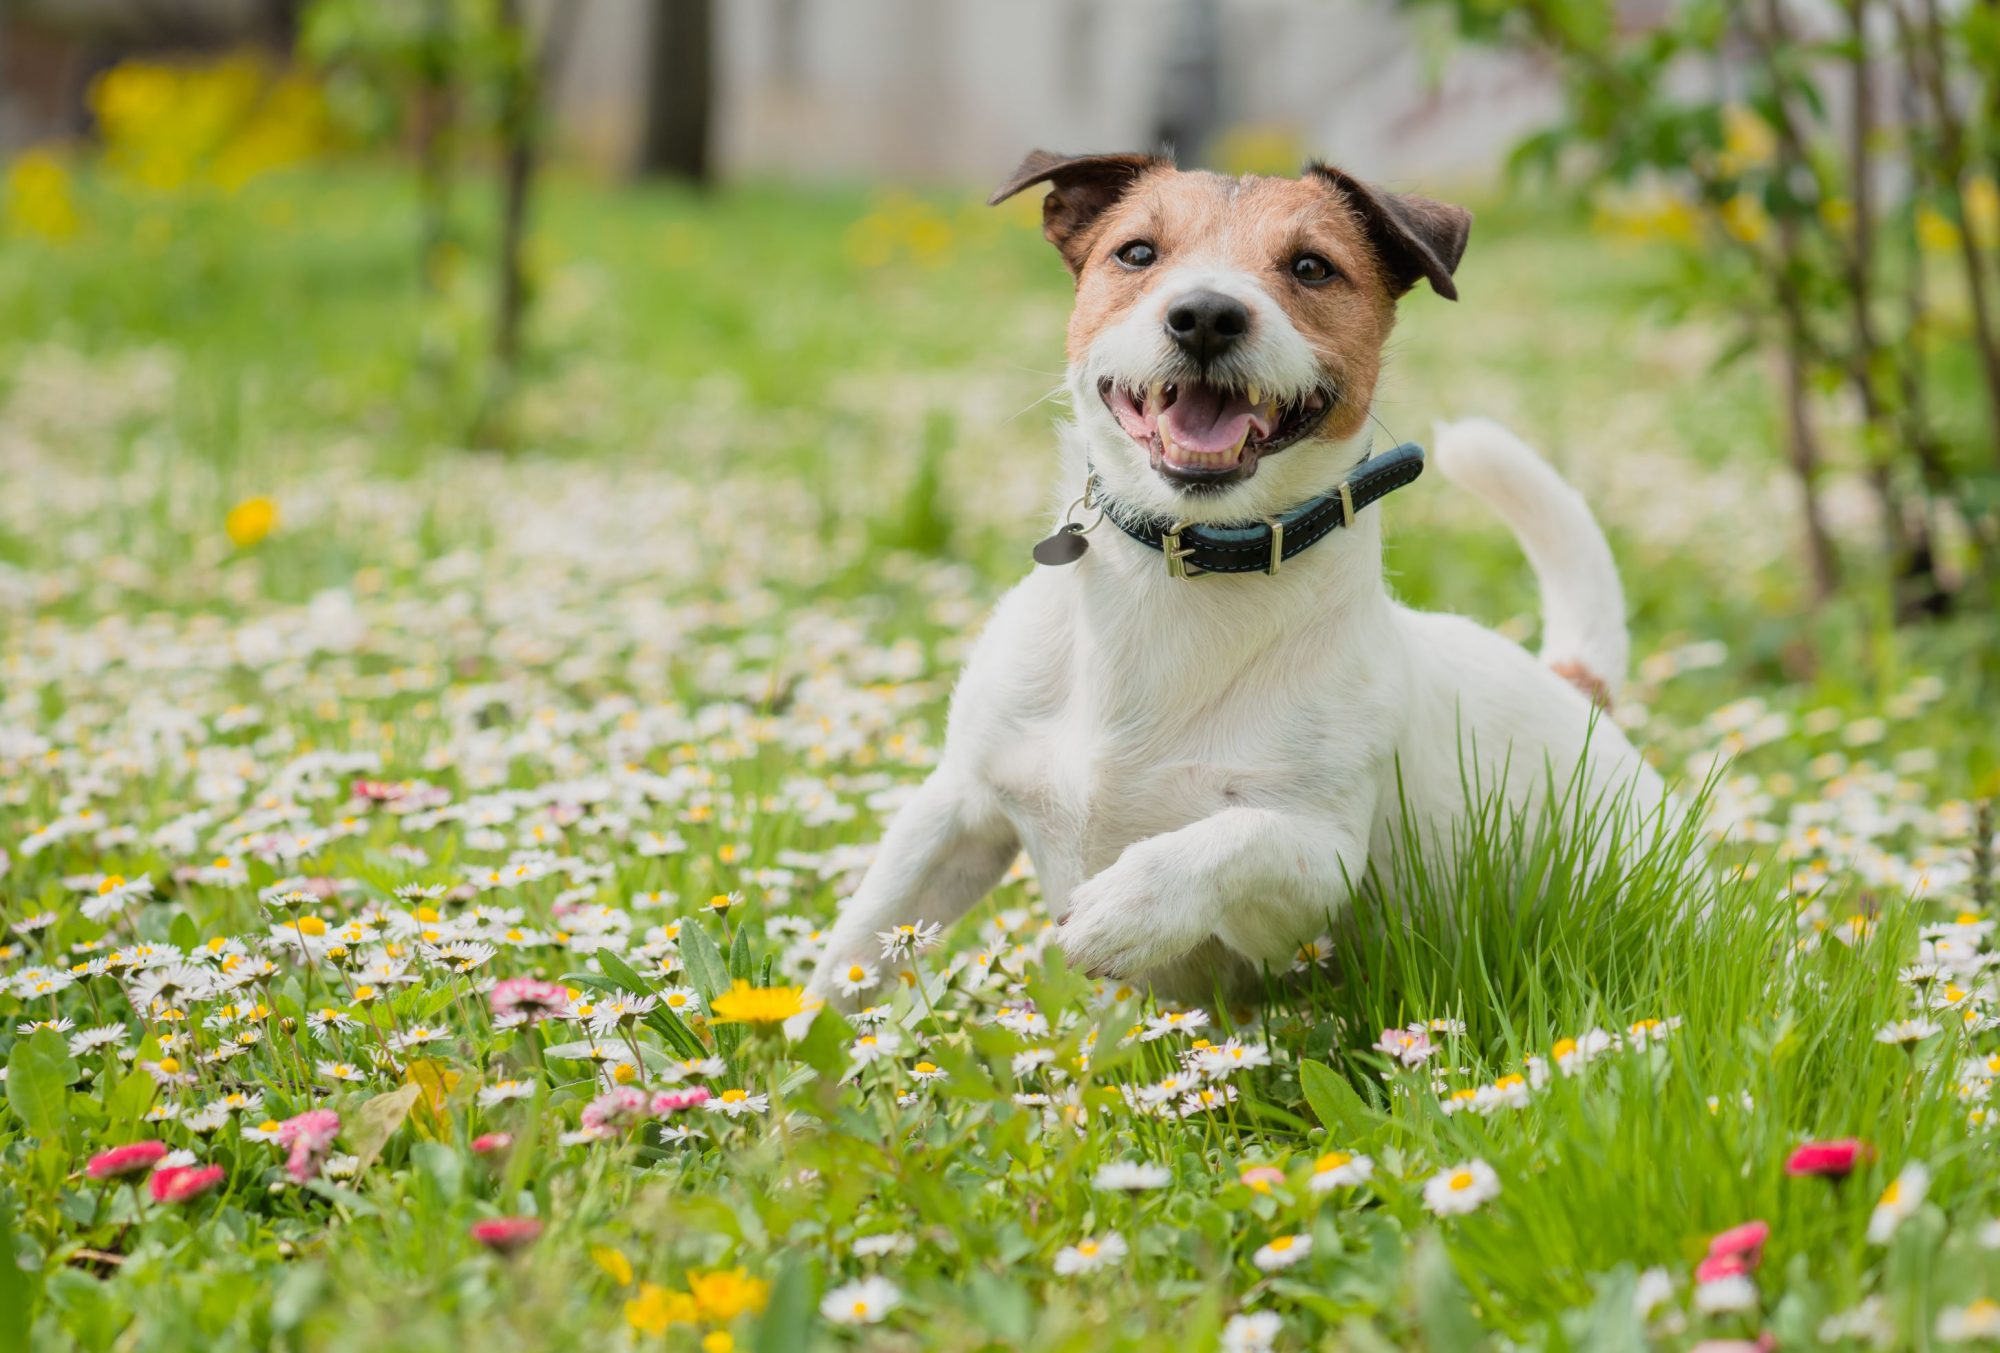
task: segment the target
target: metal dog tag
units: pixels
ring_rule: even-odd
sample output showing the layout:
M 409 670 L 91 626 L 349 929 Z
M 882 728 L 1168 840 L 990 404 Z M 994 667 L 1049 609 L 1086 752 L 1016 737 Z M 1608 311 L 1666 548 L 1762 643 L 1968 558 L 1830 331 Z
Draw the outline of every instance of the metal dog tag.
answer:
M 1087 552 L 1089 543 L 1082 534 L 1084 528 L 1078 523 L 1066 523 L 1055 533 L 1037 543 L 1033 548 L 1033 557 L 1037 563 L 1049 566 L 1061 566 L 1073 563 Z

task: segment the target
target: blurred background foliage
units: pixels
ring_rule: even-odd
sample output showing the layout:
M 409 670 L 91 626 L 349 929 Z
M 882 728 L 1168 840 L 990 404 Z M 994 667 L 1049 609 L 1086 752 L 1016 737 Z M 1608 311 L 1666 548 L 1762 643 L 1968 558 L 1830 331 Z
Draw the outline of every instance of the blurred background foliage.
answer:
M 952 133 L 906 174 L 895 139 L 810 149 L 818 175 L 786 168 L 799 131 L 758 102 L 765 79 L 807 124 L 879 96 L 905 126 L 894 83 L 925 57 L 966 77 L 916 85 L 951 128 L 983 112 L 1016 151 L 1084 126 L 1047 101 L 1022 111 L 973 83 L 967 59 L 1005 60 L 1004 27 L 945 29 L 895 0 L 870 0 L 900 26 L 843 31 L 815 4 L 756 0 L 724 17 L 692 0 L 621 9 L 613 0 L 325 0 L 243 4 L 235 25 L 97 26 L 61 5 L 12 9 L 0 33 L 0 70 L 65 71 L 12 89 L 0 288 L 11 323 L 0 390 L 56 345 L 102 355 L 151 343 L 175 355 L 177 425 L 247 501 L 329 437 L 392 474 L 454 449 L 749 461 L 815 487 L 831 520 L 859 509 L 883 547 L 967 558 L 1000 579 L 1017 570 L 1023 526 L 1051 462 L 1042 420 L 1059 375 L 1065 280 L 1036 237 L 1032 200 L 989 212 L 977 192 L 1009 166 Z M 1633 567 L 1634 611 L 1655 636 L 1728 632 L 1747 673 L 1776 680 L 1893 679 L 1909 643 L 1987 683 L 2000 555 L 2000 374 L 1994 312 L 2000 256 L 2000 75 L 1994 6 L 1921 0 L 1620 4 L 1607 0 L 1447 0 L 1282 6 L 1280 35 L 1354 30 L 1324 57 L 1394 68 L 1395 89 L 1339 90 L 1330 133 L 1270 100 L 1314 73 L 1247 78 L 1232 50 L 1270 50 L 1269 15 L 1210 0 L 1156 7 L 1161 80 L 1141 86 L 1089 56 L 1131 34 L 1100 6 L 1041 0 L 1018 18 L 1076 38 L 1082 53 L 1042 50 L 1008 77 L 1102 80 L 1133 141 L 1172 135 L 1186 164 L 1282 173 L 1315 152 L 1479 208 L 1463 306 L 1410 303 L 1380 412 L 1405 437 L 1431 415 L 1496 411 L 1538 437 L 1603 506 Z M 1398 584 L 1416 600 L 1492 597 L 1529 609 L 1502 534 L 1457 554 L 1402 552 Z M 591 88 L 612 85 L 607 50 L 637 73 L 618 119 L 626 151 L 607 159 Z M 845 43 L 889 49 L 829 95 L 824 53 Z M 1465 72 L 1497 69 L 1527 81 L 1467 93 Z M 1394 57 L 1361 50 L 1374 24 Z
M 1789 458 L 1803 491 L 1806 553 L 1819 597 L 1837 589 L 1841 566 L 1817 491 L 1826 456 L 1814 396 L 1846 396 L 1861 413 L 1861 450 L 1880 513 L 1882 547 L 1895 562 L 1899 613 L 1941 612 L 1970 580 L 1954 577 L 1954 564 L 1968 560 L 1989 597 L 1996 574 L 1994 512 L 2000 501 L 2000 335 L 1995 275 L 2000 263 L 2000 12 L 1990 4 L 1949 5 L 1943 0 L 1851 0 L 1807 6 L 1774 0 L 1704 0 L 1662 7 L 1643 25 L 1609 0 L 1419 0 L 1445 7 L 1471 36 L 1539 51 L 1562 73 L 1566 116 L 1516 150 L 1515 167 L 1592 183 L 1605 225 L 1674 250 L 1677 290 L 1687 304 L 1723 308 L 1738 325 L 1737 351 L 1779 353 Z

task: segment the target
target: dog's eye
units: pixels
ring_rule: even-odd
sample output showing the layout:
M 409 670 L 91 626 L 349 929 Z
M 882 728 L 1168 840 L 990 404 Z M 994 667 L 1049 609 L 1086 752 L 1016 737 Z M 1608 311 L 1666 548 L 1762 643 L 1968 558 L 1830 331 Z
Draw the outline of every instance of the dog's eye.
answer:
M 1142 269 L 1150 266 L 1157 260 L 1157 253 L 1153 245 L 1143 240 L 1134 240 L 1123 245 L 1114 254 L 1115 259 L 1122 265 L 1131 269 Z
M 1307 285 L 1320 285 L 1331 280 L 1338 274 L 1332 262 L 1316 254 L 1307 253 L 1299 256 L 1293 260 L 1290 270 L 1294 278 Z

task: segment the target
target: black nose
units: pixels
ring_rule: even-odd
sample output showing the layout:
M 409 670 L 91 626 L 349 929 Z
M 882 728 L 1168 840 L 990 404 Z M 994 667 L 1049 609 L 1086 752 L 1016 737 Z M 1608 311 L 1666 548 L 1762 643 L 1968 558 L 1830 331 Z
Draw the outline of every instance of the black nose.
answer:
M 1182 350 L 1204 365 L 1216 359 L 1239 342 L 1249 331 L 1250 317 L 1247 307 L 1239 301 L 1215 291 L 1198 291 L 1177 299 L 1168 308 L 1165 320 L 1166 332 Z

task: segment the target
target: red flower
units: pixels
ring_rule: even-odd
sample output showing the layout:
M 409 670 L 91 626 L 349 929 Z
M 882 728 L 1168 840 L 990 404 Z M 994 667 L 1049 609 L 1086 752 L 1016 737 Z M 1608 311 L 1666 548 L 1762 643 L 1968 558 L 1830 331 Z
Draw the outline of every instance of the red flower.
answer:
M 530 1217 L 506 1217 L 481 1220 L 474 1223 L 470 1229 L 473 1238 L 490 1249 L 503 1254 L 510 1254 L 525 1248 L 536 1240 L 542 1232 L 543 1224 L 539 1219 Z
M 341 1121 L 337 1112 L 325 1108 L 307 1111 L 283 1122 L 278 1129 L 277 1141 L 291 1150 L 285 1168 L 295 1182 L 302 1185 L 316 1176 L 340 1129 Z
M 497 982 L 488 997 L 495 1017 L 518 1017 L 530 1022 L 559 1015 L 571 1004 L 568 989 L 556 983 L 527 977 L 514 977 Z
M 1737 1255 L 1718 1255 L 1712 1254 L 1702 1259 L 1695 1272 L 1697 1284 L 1704 1284 L 1728 1277 L 1749 1275 L 1753 1265 Z
M 1788 1159 L 1785 1167 L 1787 1174 L 1794 1176 L 1817 1176 L 1839 1179 L 1847 1177 L 1859 1165 L 1873 1158 L 1874 1153 L 1869 1144 L 1858 1139 L 1842 1139 L 1831 1141 L 1805 1143 L 1795 1150 Z
M 142 1141 L 110 1149 L 92 1157 L 86 1167 L 86 1174 L 94 1180 L 120 1177 L 149 1169 L 169 1153 L 168 1145 L 158 1141 Z
M 1770 1235 L 1769 1225 L 1759 1219 L 1739 1225 L 1716 1235 L 1709 1243 L 1708 1253 L 1711 1259 L 1738 1258 L 1744 1266 L 1739 1272 L 1746 1272 L 1757 1267 L 1761 1261 L 1761 1250 Z
M 480 1155 L 485 1155 L 506 1150 L 513 1142 L 512 1134 L 504 1132 L 497 1132 L 482 1135 L 474 1139 L 470 1145 L 473 1152 Z
M 651 1112 L 656 1116 L 664 1117 L 680 1111 L 700 1106 L 712 1098 L 706 1087 L 694 1086 L 676 1090 L 663 1090 L 653 1096 L 650 1106 Z
M 154 1172 L 149 1182 L 151 1196 L 156 1203 L 169 1204 L 187 1202 L 209 1191 L 221 1183 L 225 1176 L 224 1168 L 219 1165 L 171 1167 Z

